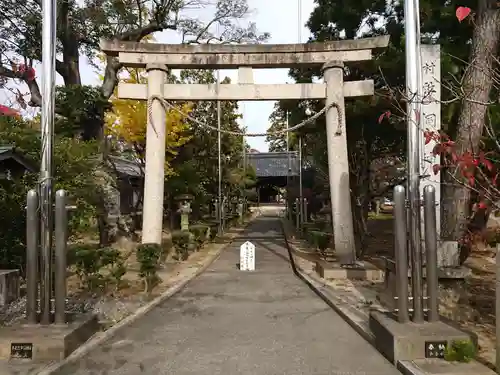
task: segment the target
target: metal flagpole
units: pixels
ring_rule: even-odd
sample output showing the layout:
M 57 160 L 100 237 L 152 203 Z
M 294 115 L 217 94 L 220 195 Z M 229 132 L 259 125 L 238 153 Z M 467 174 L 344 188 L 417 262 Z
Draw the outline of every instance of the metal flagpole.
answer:
M 221 151 L 222 153 L 221 136 L 221 104 L 220 100 L 217 100 L 217 117 L 218 139 L 218 201 L 219 209 L 218 207 L 219 217 L 219 234 L 223 234 L 223 218 L 222 216 L 223 212 L 222 189 L 222 158 Z M 220 86 L 220 70 L 217 70 L 216 77 L 216 88 L 217 94 L 219 94 Z M 219 25 L 217 22 L 216 27 L 216 33 L 219 37 Z
M 243 149 L 242 154 L 243 152 L 243 173 L 245 177 L 246 175 L 246 146 L 245 137 L 244 134 L 242 138 L 243 140 L 243 146 L 242 144 Z M 244 128 L 244 132 L 246 132 L 246 128 Z
M 302 5 L 301 0 L 298 0 L 298 7 L 297 11 L 298 17 L 298 43 L 302 43 L 302 32 L 301 34 L 302 28 L 302 13 L 301 15 L 302 9 Z
M 304 207 L 303 198 L 303 194 L 302 163 L 303 165 L 302 158 L 302 138 L 300 135 L 298 141 L 298 145 L 299 151 L 298 149 L 299 157 L 299 208 L 300 222 L 302 223 L 304 222 L 303 211 L 303 205 Z
M 416 13 L 416 30 L 417 40 L 416 51 L 417 58 L 416 62 L 417 66 L 417 105 L 418 109 L 417 112 L 423 117 L 423 102 L 424 94 L 423 96 L 422 65 L 422 58 L 420 22 L 420 16 L 418 10 Z M 419 148 L 419 177 L 423 175 L 424 169 L 423 170 L 425 144 L 421 124 L 419 124 L 419 140 L 416 142 Z M 420 213 L 420 235 L 424 237 L 424 213 L 423 204 Z M 422 269 L 425 269 L 426 265 L 426 251 L 422 249 L 421 253 L 422 255 Z M 419 183 L 419 194 L 421 202 L 423 202 L 423 190 Z M 414 0 L 414 5 L 415 9 L 419 10 L 419 0 Z M 425 243 L 423 237 L 420 243 Z M 423 279 L 421 284 L 424 285 Z
M 243 172 L 243 176 L 246 182 L 246 151 L 247 153 L 246 146 L 246 142 L 245 135 L 243 135 L 242 138 L 242 150 Z M 246 128 L 247 127 L 243 126 L 243 133 L 246 133 Z
M 242 201 L 244 213 L 246 212 L 246 182 L 247 178 L 246 173 L 246 146 L 245 137 L 243 134 L 242 141 L 242 149 L 243 169 L 243 176 L 244 180 L 243 189 L 243 197 Z M 246 128 L 244 125 L 243 127 L 243 131 L 245 134 L 246 130 Z
M 418 113 L 421 113 L 422 107 L 423 92 L 422 77 L 422 65 L 421 42 L 420 20 L 419 9 L 419 0 L 414 0 L 414 7 L 417 11 L 415 12 L 416 28 L 416 52 L 417 60 L 416 58 L 417 72 L 417 99 Z M 419 140 L 421 148 L 418 150 L 423 150 L 424 140 L 422 136 L 420 136 L 421 132 L 419 132 Z M 420 131 L 422 130 L 418 123 Z M 421 157 L 424 155 L 418 155 Z
M 422 256 L 421 252 L 420 201 L 420 191 L 419 187 L 420 171 L 420 136 L 418 94 L 419 90 L 418 86 L 419 68 L 418 63 L 419 59 L 417 27 L 417 17 L 418 9 L 416 9 L 414 0 L 405 0 L 404 12 L 405 16 L 406 72 L 406 78 L 408 101 L 407 107 L 408 171 L 408 187 L 410 239 L 411 265 L 411 272 L 413 303 L 414 312 L 412 320 L 416 323 L 423 323 L 422 286 Z
M 41 319 L 41 324 L 50 324 L 52 267 L 52 172 L 53 136 L 55 109 L 55 77 L 56 47 L 56 0 L 43 0 L 42 7 L 42 90 L 41 125 L 42 153 L 41 157 L 40 180 L 41 238 L 41 289 L 40 293 Z
M 221 145 L 221 103 L 219 99 L 217 102 L 217 116 L 218 138 L 218 192 L 219 214 L 219 233 L 223 233 L 222 222 L 222 191 L 222 168 Z M 220 84 L 220 72 L 221 71 L 217 70 L 217 92 L 219 92 Z
M 247 181 L 246 174 L 246 142 L 245 135 L 246 131 L 245 122 L 246 118 L 245 107 L 245 103 L 243 102 L 241 103 L 242 109 L 242 126 L 243 130 L 242 143 L 242 158 L 243 182 L 244 180 L 243 188 L 242 201 L 243 207 L 243 211 L 246 212 L 246 179 Z
M 298 207 L 299 211 L 300 222 L 303 223 L 305 218 L 303 217 L 304 211 L 303 209 L 304 205 L 303 194 L 302 167 L 302 138 L 303 137 L 299 136 L 298 145 L 299 151 L 298 149 L 299 155 L 299 198 L 300 198 Z M 302 41 L 302 13 L 301 15 L 302 9 L 302 4 L 301 0 L 298 0 L 298 7 L 297 11 L 298 19 L 298 43 L 300 44 Z
M 246 117 L 245 112 L 245 105 L 246 104 L 242 103 L 242 108 L 243 128 L 242 145 L 242 149 L 243 169 L 243 174 L 246 179 L 246 142 L 245 135 L 244 135 L 246 132 L 245 121 Z
M 291 220 L 292 218 L 291 214 L 290 197 L 290 185 L 289 187 L 290 181 L 290 171 L 291 167 L 290 150 L 290 146 L 289 133 L 287 130 L 286 137 L 286 142 L 287 162 L 287 166 L 286 185 L 287 189 L 286 200 L 286 206 L 288 214 L 288 219 Z M 289 127 L 289 121 L 288 117 L 289 117 L 288 111 L 286 111 L 286 128 L 288 131 Z

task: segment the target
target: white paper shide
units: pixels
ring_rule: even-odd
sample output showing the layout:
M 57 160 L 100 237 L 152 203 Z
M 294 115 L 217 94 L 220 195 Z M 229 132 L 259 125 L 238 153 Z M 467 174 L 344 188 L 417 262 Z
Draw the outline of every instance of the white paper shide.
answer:
M 245 271 L 254 271 L 255 269 L 255 246 L 252 242 L 247 241 L 241 245 L 240 248 L 240 270 Z

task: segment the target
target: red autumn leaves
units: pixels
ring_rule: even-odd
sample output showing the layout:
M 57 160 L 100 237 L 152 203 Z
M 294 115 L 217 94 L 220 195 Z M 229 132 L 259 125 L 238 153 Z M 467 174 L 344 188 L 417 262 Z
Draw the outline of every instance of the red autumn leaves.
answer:
M 29 82 L 34 80 L 36 76 L 36 73 L 33 67 L 26 66 L 25 64 L 21 64 L 17 65 L 16 64 L 12 64 L 11 68 L 13 72 L 18 74 L 21 78 Z M 9 116 L 20 116 L 19 111 L 4 105 L 0 105 L 0 115 Z M 18 94 L 16 94 L 16 98 L 23 108 L 26 106 L 23 98 L 18 89 Z
M 29 67 L 24 64 L 20 64 L 18 65 L 12 64 L 11 68 L 14 73 L 20 73 L 25 80 L 30 81 L 34 80 L 36 75 L 35 71 L 33 67 Z
M 379 116 L 378 121 L 379 125 L 385 118 L 389 119 L 391 115 L 391 111 L 387 111 L 383 113 Z
M 487 178 L 492 186 L 496 188 L 498 175 L 494 165 L 488 158 L 486 154 L 482 151 L 477 154 L 475 154 L 470 151 L 466 151 L 462 153 L 458 153 L 456 147 L 456 143 L 450 139 L 446 134 L 429 131 L 424 131 L 425 145 L 435 140 L 436 144 L 432 152 L 435 155 L 442 155 L 442 160 L 441 164 L 437 164 L 432 167 L 434 174 L 438 173 L 442 167 L 457 167 L 462 177 L 467 180 L 471 187 L 475 186 L 476 180 L 476 176 L 481 176 L 483 180 Z
M 18 111 L 9 107 L 0 104 L 0 115 L 9 116 L 18 116 L 20 115 Z
M 461 22 L 470 15 L 471 11 L 471 9 L 467 7 L 463 7 L 461 6 L 456 9 L 456 18 L 457 18 L 459 22 Z
M 437 131 L 425 130 L 423 134 L 425 145 L 435 141 L 435 145 L 432 151 L 432 155 L 441 155 L 441 164 L 434 164 L 431 169 L 435 175 L 439 173 L 443 167 L 456 167 L 463 178 L 468 182 L 470 187 L 476 186 L 476 176 L 481 176 L 483 180 L 489 179 L 489 185 L 496 188 L 497 184 L 498 174 L 492 162 L 487 157 L 483 151 L 476 155 L 469 151 L 458 153 L 456 143 L 449 138 L 446 134 Z M 386 111 L 379 116 L 378 121 L 380 123 L 385 119 L 391 116 L 391 111 Z

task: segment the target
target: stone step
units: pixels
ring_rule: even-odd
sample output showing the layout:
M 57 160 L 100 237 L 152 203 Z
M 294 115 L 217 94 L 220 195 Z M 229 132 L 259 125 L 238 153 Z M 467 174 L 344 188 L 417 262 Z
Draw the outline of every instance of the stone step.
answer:
M 468 363 L 450 362 L 440 359 L 420 359 L 411 361 L 403 360 L 398 362 L 398 369 L 405 375 L 485 375 L 495 375 L 496 373 L 487 367 L 475 361 L 472 361 Z

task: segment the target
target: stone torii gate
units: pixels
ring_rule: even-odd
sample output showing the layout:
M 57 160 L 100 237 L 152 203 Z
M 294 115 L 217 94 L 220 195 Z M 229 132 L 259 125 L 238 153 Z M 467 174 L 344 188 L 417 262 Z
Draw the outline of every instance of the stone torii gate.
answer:
M 387 47 L 389 40 L 388 36 L 371 38 L 303 44 L 232 45 L 211 44 L 193 45 L 141 43 L 102 40 L 100 44 L 101 50 L 109 56 L 117 57 L 124 66 L 142 68 L 148 70 L 148 84 L 131 84 L 119 82 L 118 97 L 123 99 L 146 100 L 157 95 L 169 101 L 246 101 L 296 99 L 300 100 L 325 99 L 328 107 L 326 114 L 326 125 L 332 217 L 335 249 L 341 264 L 351 264 L 354 260 L 354 236 L 349 181 L 349 174 L 344 107 L 344 97 L 370 96 L 374 94 L 373 80 L 343 82 L 344 62 L 372 60 L 372 49 Z M 165 121 L 166 113 L 161 102 L 153 100 L 151 106 L 151 121 L 148 117 L 146 140 L 146 156 L 142 243 L 161 243 L 163 211 L 165 142 Z M 253 84 L 252 68 L 289 68 L 298 67 L 322 66 L 324 74 L 324 83 L 304 84 Z M 167 69 L 239 69 L 239 82 L 235 84 L 178 84 L 166 84 Z

